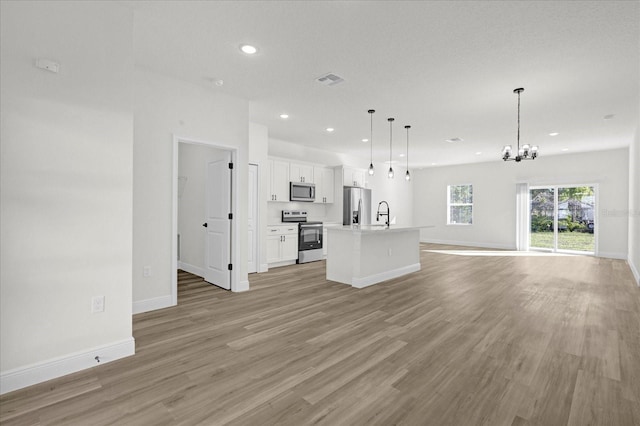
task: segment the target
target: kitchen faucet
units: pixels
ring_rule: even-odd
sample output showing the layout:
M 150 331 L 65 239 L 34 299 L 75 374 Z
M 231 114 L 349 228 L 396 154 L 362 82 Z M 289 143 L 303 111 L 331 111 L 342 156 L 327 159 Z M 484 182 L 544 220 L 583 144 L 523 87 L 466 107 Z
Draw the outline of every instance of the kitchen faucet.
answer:
M 377 212 L 376 221 L 379 221 L 380 216 L 386 216 L 386 220 L 385 224 L 389 227 L 390 210 L 389 206 L 387 202 L 383 200 L 379 203 Z M 383 203 L 385 204 L 387 208 L 386 213 L 384 212 L 380 212 L 380 208 Z

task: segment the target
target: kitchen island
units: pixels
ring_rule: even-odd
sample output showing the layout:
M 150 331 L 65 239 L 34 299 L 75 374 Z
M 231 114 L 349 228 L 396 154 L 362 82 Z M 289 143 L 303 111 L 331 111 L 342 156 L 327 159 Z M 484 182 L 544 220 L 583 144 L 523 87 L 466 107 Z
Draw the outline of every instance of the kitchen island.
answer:
M 356 288 L 361 288 L 404 275 L 420 270 L 420 249 L 419 245 L 420 229 L 428 226 L 407 226 L 393 225 L 389 226 L 377 225 L 354 225 L 352 226 L 328 227 L 326 273 L 327 280 L 348 284 Z

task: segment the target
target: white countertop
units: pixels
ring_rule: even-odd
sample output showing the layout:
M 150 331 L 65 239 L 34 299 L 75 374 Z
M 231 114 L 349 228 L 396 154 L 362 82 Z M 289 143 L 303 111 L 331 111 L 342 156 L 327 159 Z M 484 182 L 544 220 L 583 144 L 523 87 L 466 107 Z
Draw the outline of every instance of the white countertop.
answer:
M 388 226 L 384 225 L 350 225 L 345 226 L 327 227 L 332 231 L 350 232 L 357 233 L 383 233 L 403 231 L 410 230 L 416 230 L 424 228 L 428 228 L 435 227 L 432 225 L 392 225 Z

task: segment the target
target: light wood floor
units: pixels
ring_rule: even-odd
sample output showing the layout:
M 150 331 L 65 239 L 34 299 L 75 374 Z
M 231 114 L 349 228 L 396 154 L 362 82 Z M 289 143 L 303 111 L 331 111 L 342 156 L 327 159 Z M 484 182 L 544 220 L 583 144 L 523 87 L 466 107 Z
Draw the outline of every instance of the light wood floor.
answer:
M 640 425 L 640 293 L 624 261 L 584 257 L 549 257 L 459 256 L 422 251 L 422 271 L 361 290 L 325 280 L 325 262 L 279 268 L 250 277 L 252 291 L 236 294 L 217 289 L 186 273 L 180 273 L 179 306 L 134 316 L 136 355 L 0 397 L 0 422 L 4 425 L 186 425 L 197 424 L 272 425 L 547 425 Z M 422 245 L 426 248 L 446 249 L 451 247 Z

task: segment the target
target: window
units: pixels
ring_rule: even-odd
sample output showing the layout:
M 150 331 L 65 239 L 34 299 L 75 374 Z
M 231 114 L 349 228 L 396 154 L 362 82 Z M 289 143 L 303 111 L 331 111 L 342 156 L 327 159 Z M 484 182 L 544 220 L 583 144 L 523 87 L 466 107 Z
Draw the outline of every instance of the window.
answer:
M 447 225 L 471 225 L 473 216 L 473 189 L 472 185 L 449 185 L 447 190 L 448 194 L 447 211 Z

